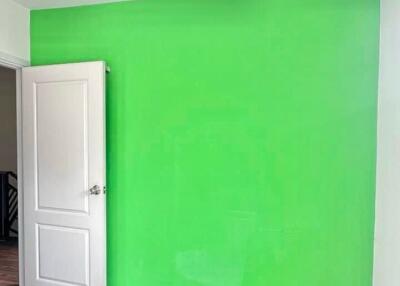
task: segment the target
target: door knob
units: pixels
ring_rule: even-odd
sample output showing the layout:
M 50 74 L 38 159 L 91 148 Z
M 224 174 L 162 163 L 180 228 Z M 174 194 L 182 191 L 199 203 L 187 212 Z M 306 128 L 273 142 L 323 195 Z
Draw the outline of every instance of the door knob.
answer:
M 93 187 L 89 189 L 89 194 L 92 195 L 97 195 L 101 194 L 101 187 L 97 185 L 94 185 Z

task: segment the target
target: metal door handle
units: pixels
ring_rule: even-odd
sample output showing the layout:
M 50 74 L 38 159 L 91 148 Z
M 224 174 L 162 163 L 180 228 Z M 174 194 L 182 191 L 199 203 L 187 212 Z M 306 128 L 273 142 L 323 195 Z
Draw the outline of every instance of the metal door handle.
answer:
M 89 194 L 92 195 L 97 195 L 101 194 L 102 191 L 100 186 L 96 185 L 93 186 L 93 187 L 89 189 Z

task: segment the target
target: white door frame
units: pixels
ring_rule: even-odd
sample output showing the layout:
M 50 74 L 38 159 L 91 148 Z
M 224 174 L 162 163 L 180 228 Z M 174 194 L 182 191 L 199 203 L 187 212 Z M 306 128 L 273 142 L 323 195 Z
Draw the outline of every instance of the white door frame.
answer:
M 22 68 L 30 65 L 29 62 L 24 61 L 17 58 L 0 53 L 0 66 L 12 69 L 16 71 L 16 101 L 17 131 L 17 155 L 18 195 L 18 251 L 19 255 L 18 259 L 19 265 L 19 286 L 25 286 L 24 275 L 24 244 L 23 203 L 23 186 L 22 182 L 23 178 L 22 173 L 22 160 L 23 162 L 22 153 L 22 128 L 21 123 L 22 113 L 21 104 L 22 94 L 21 90 L 22 84 L 22 77 L 21 79 L 22 72 Z

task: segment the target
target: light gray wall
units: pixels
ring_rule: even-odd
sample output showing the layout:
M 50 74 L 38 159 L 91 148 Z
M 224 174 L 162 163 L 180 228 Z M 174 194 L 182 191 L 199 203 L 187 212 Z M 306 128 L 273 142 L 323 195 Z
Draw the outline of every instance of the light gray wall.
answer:
M 400 280 L 400 0 L 381 0 L 381 10 L 380 87 L 378 103 L 378 141 L 377 174 L 376 211 L 375 233 L 374 286 L 400 286 Z
M 17 172 L 17 149 L 16 126 L 16 86 L 15 71 L 13 70 L 0 67 L 0 171 L 10 171 Z
M 29 62 L 30 58 L 30 10 L 11 0 L 0 0 L 0 57 L 1 57 L 14 62 Z

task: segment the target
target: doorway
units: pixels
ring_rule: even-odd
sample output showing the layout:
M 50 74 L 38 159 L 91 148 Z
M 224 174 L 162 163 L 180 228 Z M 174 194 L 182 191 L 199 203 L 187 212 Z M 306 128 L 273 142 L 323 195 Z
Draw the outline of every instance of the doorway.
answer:
M 13 286 L 18 285 L 19 270 L 18 251 L 18 178 L 17 173 L 18 168 L 17 149 L 17 92 L 16 87 L 17 75 L 16 70 L 6 67 L 0 66 L 0 162 L 0 286 Z
M 5 152 L 3 157 L 9 156 L 14 158 L 15 168 L 5 167 L 1 169 L 3 192 L 1 197 L 4 202 L 1 212 L 7 218 L 2 218 L 0 244 L 0 286 L 47 285 L 73 284 L 102 286 L 106 284 L 106 262 L 105 133 L 105 62 L 100 61 L 47 66 L 27 67 L 19 63 L 11 63 L 0 58 L 0 66 L 9 76 L 13 97 L 10 101 L 12 106 L 0 103 L 5 109 L 4 114 L 10 112 L 12 119 L 3 121 L 11 124 L 15 140 L 12 146 L 16 151 Z M 0 134 L 0 140 L 6 137 Z

